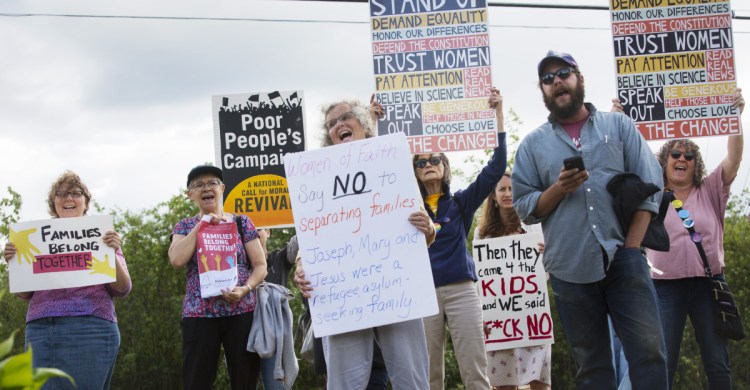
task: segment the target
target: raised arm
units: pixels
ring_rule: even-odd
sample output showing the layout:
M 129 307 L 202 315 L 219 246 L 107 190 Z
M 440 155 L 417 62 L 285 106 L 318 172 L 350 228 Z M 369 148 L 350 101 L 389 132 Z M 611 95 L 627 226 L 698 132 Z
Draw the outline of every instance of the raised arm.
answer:
M 491 89 L 491 93 L 489 99 L 489 104 L 490 108 L 495 110 L 495 112 L 497 123 L 497 133 L 504 133 L 505 131 L 504 123 L 503 102 L 503 98 L 500 93 L 499 89 L 493 86 Z
M 742 134 L 737 135 L 728 136 L 727 149 L 727 156 L 722 161 L 722 181 L 726 184 L 733 182 L 737 174 L 742 159 L 744 143 L 744 138 Z M 734 96 L 734 100 L 732 106 L 739 109 L 740 115 L 744 110 L 745 104 L 741 88 L 737 88 Z
M 176 269 L 184 267 L 191 260 L 192 256 L 195 252 L 197 244 L 197 234 L 199 225 L 196 225 L 187 236 L 176 234 L 172 235 L 172 240 L 168 251 L 168 255 L 171 265 Z

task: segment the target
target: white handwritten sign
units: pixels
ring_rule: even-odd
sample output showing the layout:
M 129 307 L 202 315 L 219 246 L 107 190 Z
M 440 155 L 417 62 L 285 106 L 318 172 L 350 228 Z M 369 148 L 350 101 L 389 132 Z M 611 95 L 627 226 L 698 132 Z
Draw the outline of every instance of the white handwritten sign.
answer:
M 473 241 L 475 265 L 479 276 L 479 290 L 483 308 L 483 320 L 491 332 L 485 341 L 486 350 L 490 351 L 538 345 L 554 343 L 552 318 L 549 309 L 550 300 L 547 293 L 545 272 L 542 263 L 542 254 L 539 250 L 538 243 L 543 241 L 543 236 L 538 232 L 497 238 Z
M 437 304 L 428 253 L 424 236 L 407 221 L 408 215 L 417 210 L 422 203 L 414 175 L 405 134 L 394 134 L 286 155 L 284 161 L 301 255 L 306 275 L 314 290 L 309 300 L 315 336 L 319 337 L 394 323 L 437 314 Z
M 113 230 L 112 216 L 90 216 L 76 218 L 60 218 L 17 223 L 10 226 L 9 241 L 13 243 L 17 250 L 16 256 L 8 262 L 11 293 L 77 287 L 108 283 L 115 281 L 115 251 L 103 243 L 102 236 L 109 230 Z

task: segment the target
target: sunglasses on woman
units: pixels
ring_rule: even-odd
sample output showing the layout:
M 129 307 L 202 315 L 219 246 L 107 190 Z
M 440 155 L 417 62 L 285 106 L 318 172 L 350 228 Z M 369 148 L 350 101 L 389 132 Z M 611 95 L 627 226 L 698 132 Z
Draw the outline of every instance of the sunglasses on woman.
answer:
M 563 80 L 567 79 L 574 71 L 571 67 L 564 67 L 559 69 L 555 72 L 550 72 L 543 74 L 540 78 L 542 84 L 549 85 L 553 83 L 556 76 Z
M 688 152 L 682 153 L 681 151 L 677 150 L 673 150 L 670 154 L 673 159 L 678 160 L 683 154 L 686 161 L 691 161 L 693 160 L 695 156 L 693 152 Z
M 438 156 L 433 156 L 428 159 L 418 159 L 414 164 L 415 167 L 421 169 L 425 168 L 428 162 L 429 162 L 431 166 L 436 166 L 440 164 L 442 159 Z

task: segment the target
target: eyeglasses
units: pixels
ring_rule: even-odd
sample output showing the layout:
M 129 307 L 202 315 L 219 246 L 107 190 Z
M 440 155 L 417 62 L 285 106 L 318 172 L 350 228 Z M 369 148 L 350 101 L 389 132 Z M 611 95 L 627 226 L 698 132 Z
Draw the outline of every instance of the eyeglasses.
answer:
M 672 150 L 670 154 L 672 158 L 676 160 L 680 158 L 683 154 L 686 161 L 692 161 L 696 155 L 692 152 L 688 152 L 682 153 L 681 151 L 677 150 Z
M 418 159 L 414 164 L 415 168 L 417 168 L 421 169 L 425 168 L 428 162 L 429 162 L 431 166 L 436 166 L 440 164 L 441 164 L 442 159 L 438 156 L 433 156 L 428 159 Z
M 57 198 L 63 199 L 67 198 L 69 196 L 75 199 L 79 198 L 83 195 L 83 191 L 78 190 L 76 191 L 56 191 L 55 194 Z
M 567 79 L 574 71 L 571 67 L 564 67 L 559 69 L 555 72 L 550 72 L 543 74 L 540 78 L 542 84 L 548 85 L 553 83 L 556 76 L 563 80 Z
M 197 182 L 191 185 L 190 188 L 196 190 L 200 191 L 206 188 L 207 187 L 210 189 L 214 189 L 218 187 L 221 183 L 219 180 L 210 180 L 206 182 Z
M 339 122 L 344 122 L 348 120 L 356 118 L 356 115 L 352 112 L 351 111 L 343 114 L 337 118 L 331 120 L 327 122 L 326 123 L 326 129 L 329 130 L 335 127 L 338 123 Z

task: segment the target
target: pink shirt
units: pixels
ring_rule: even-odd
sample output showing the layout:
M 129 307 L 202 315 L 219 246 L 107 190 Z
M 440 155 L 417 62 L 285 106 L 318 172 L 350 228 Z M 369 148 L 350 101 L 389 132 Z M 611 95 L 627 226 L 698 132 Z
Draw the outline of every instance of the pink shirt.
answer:
M 30 300 L 26 319 L 27 323 L 41 318 L 52 317 L 95 316 L 113 322 L 117 322 L 113 298 L 126 296 L 133 286 L 130 281 L 123 291 L 114 290 L 107 284 L 102 284 L 82 287 L 35 291 Z M 127 266 L 122 252 L 119 248 L 116 253 L 116 258 L 127 275 Z
M 720 164 L 716 169 L 703 179 L 700 187 L 694 189 L 687 199 L 681 199 L 683 203 L 682 209 L 690 211 L 690 217 L 695 220 L 694 230 L 703 236 L 702 244 L 712 271 L 714 275 L 722 273 L 724 269 L 723 226 L 725 210 L 728 202 L 731 183 L 722 183 L 722 168 Z M 670 239 L 670 252 L 647 250 L 647 255 L 654 267 L 663 272 L 662 276 L 652 272 L 652 279 L 675 279 L 693 277 L 705 277 L 702 260 L 695 244 L 691 239 L 687 230 L 682 224 L 682 220 L 677 214 L 676 210 L 671 206 L 667 212 L 664 223 Z

